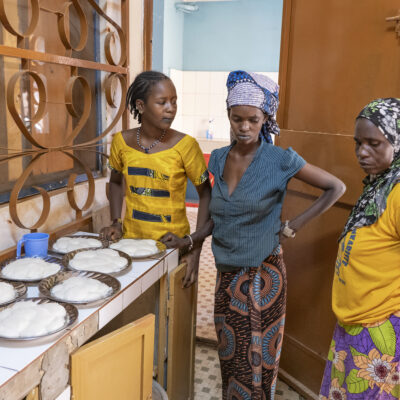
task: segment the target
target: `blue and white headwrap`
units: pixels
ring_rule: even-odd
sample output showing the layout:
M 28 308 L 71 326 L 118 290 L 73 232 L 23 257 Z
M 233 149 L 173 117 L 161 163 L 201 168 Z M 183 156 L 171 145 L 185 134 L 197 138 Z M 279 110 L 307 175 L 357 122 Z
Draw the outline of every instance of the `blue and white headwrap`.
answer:
M 279 135 L 280 130 L 275 118 L 279 103 L 279 85 L 266 76 L 254 73 L 250 73 L 239 70 L 230 72 L 227 81 L 228 95 L 226 100 L 228 109 L 234 106 L 243 105 L 253 106 L 262 110 L 269 118 L 260 131 L 260 137 L 272 144 L 271 134 Z

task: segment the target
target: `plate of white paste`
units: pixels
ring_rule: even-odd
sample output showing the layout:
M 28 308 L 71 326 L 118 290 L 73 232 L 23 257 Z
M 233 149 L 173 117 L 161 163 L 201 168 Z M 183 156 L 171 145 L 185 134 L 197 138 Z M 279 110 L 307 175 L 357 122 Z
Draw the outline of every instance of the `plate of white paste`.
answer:
M 5 281 L 0 279 L 0 307 L 10 304 L 19 299 L 23 297 L 26 293 L 27 289 L 25 285 L 21 282 Z
M 45 337 L 61 331 L 74 323 L 78 316 L 78 310 L 72 304 L 60 303 L 44 298 L 28 298 L 19 300 L 8 306 L 0 308 L 0 338 L 4 339 L 21 340 L 30 340 Z
M 40 280 L 55 274 L 64 268 L 63 267 L 61 262 L 62 261 L 54 257 L 48 257 L 44 258 L 36 257 L 24 257 L 22 258 L 9 260 L 0 267 L 0 278 L 5 280 L 16 281 L 31 283 L 40 281 Z
M 157 257 L 163 254 L 166 250 L 166 246 L 161 242 L 150 239 L 121 239 L 116 242 L 110 244 L 109 248 L 122 251 L 122 252 L 126 253 L 134 259 L 138 259 L 153 258 Z
M 84 271 L 80 272 L 74 271 L 65 271 L 43 280 L 39 284 L 39 292 L 43 295 L 53 300 L 71 303 L 77 305 L 98 305 L 102 303 L 108 298 L 117 293 L 120 289 L 120 282 L 115 278 L 109 275 L 95 272 Z
M 81 249 L 96 248 L 100 248 L 105 247 L 105 242 L 95 236 L 85 235 L 76 235 L 74 236 L 67 236 L 61 237 L 54 241 L 51 246 L 51 250 L 55 252 L 61 254 L 65 254 L 77 250 Z
M 71 270 L 78 271 L 90 271 L 114 275 L 120 275 L 126 272 L 130 268 L 132 261 L 131 257 L 127 254 L 118 250 L 114 250 L 109 248 L 104 249 L 83 249 L 68 253 L 63 258 L 63 265 Z

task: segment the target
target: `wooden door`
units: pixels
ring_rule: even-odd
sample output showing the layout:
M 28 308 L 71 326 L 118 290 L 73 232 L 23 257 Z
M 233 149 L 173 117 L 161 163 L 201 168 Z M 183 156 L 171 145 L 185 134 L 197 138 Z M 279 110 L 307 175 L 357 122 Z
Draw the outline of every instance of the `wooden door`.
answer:
M 342 179 L 347 184 L 347 192 L 334 207 L 321 217 L 313 221 L 299 232 L 295 240 L 287 240 L 284 245 L 284 255 L 288 272 L 288 298 L 287 319 L 281 359 L 281 376 L 312 398 L 318 393 L 335 320 L 331 307 L 331 288 L 337 248 L 337 240 L 352 207 L 361 192 L 363 175 L 355 159 L 353 136 L 354 119 L 363 106 L 373 99 L 380 97 L 400 97 L 400 40 L 395 31 L 395 22 L 385 22 L 387 17 L 399 15 L 399 0 L 378 1 L 374 0 L 284 0 L 280 68 L 281 103 L 278 115 L 278 122 L 283 130 L 277 144 L 285 148 L 291 146 L 309 162 L 329 171 Z M 293 180 L 290 184 L 284 206 L 283 219 L 289 219 L 306 208 L 319 195 L 318 191 Z
M 186 265 L 181 263 L 170 275 L 169 296 L 168 307 L 169 311 L 168 324 L 168 354 L 167 393 L 169 398 L 175 400 L 194 400 L 194 373 L 195 343 L 197 300 L 197 283 L 186 289 L 182 289 L 182 280 L 185 274 Z
M 144 50 L 143 59 L 143 69 L 144 71 L 152 69 L 152 51 L 153 19 L 153 0 L 144 0 L 143 7 L 144 7 L 143 30 L 143 52 Z
M 151 400 L 152 391 L 154 332 L 155 316 L 150 314 L 94 341 L 82 347 L 71 356 L 71 376 L 72 400 L 109 400 L 113 399 L 124 400 Z

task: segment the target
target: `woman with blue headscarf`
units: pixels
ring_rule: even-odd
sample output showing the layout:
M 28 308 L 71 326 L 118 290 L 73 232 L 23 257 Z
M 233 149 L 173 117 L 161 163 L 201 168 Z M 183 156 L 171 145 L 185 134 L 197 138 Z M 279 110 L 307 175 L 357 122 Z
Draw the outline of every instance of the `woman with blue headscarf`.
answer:
M 227 82 L 228 94 L 227 101 L 228 115 L 234 138 L 232 145 L 212 151 L 209 163 L 209 171 L 215 176 L 209 210 L 214 224 L 212 246 L 218 272 L 217 276 L 214 313 L 222 377 L 223 399 L 234 399 L 269 400 L 274 398 L 285 318 L 286 294 L 286 273 L 280 243 L 284 238 L 293 238 L 302 226 L 310 220 L 328 209 L 344 193 L 345 187 L 341 181 L 330 174 L 307 163 L 291 148 L 285 150 L 272 144 L 271 134 L 279 134 L 279 129 L 274 116 L 278 107 L 278 85 L 266 76 L 242 71 L 234 71 L 229 74 Z M 281 225 L 281 212 L 288 182 L 293 176 L 325 192 L 306 211 Z M 207 232 L 193 233 L 193 238 L 202 239 Z
M 307 163 L 291 148 L 285 150 L 272 144 L 271 134 L 279 134 L 279 128 L 274 117 L 278 107 L 278 85 L 266 76 L 242 71 L 234 71 L 229 74 L 227 82 L 228 93 L 227 102 L 228 114 L 235 141 L 229 146 L 213 151 L 209 164 L 209 170 L 214 176 L 214 184 L 210 206 L 210 211 L 214 224 L 212 246 L 218 271 L 215 302 L 215 321 L 223 384 L 224 399 L 273 399 L 275 388 L 285 320 L 286 294 L 286 273 L 280 243 L 284 238 L 293 238 L 303 225 L 329 208 L 345 191 L 344 183 L 328 173 Z M 280 218 L 287 185 L 292 176 L 324 191 L 321 197 L 301 214 L 282 224 Z

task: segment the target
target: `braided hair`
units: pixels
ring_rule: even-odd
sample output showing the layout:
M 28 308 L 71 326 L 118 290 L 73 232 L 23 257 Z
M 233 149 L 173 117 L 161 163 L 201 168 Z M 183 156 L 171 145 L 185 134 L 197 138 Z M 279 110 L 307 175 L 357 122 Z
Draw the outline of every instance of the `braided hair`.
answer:
M 143 100 L 145 103 L 147 99 L 152 87 L 157 83 L 161 81 L 167 79 L 171 79 L 163 73 L 156 71 L 145 71 L 137 75 L 135 79 L 128 89 L 126 97 L 126 101 L 127 107 L 136 120 L 137 117 L 139 123 L 141 123 L 141 115 L 138 110 L 136 106 L 136 100 Z

